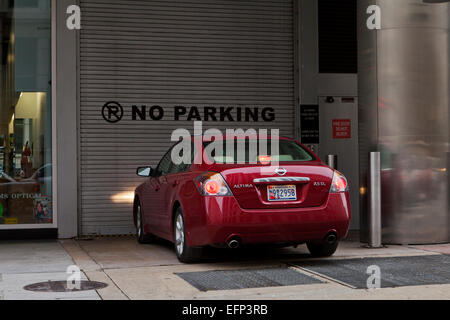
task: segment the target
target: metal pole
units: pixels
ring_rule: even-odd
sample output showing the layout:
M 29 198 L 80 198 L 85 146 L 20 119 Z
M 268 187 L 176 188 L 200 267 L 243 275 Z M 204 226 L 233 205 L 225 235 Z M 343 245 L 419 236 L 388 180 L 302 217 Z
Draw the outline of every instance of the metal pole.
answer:
M 370 152 L 370 161 L 369 194 L 369 246 L 373 248 L 378 248 L 382 247 L 381 215 L 381 159 L 380 152 Z
M 328 160 L 327 158 L 328 164 L 328 166 L 336 170 L 338 169 L 338 159 L 337 155 L 328 155 Z

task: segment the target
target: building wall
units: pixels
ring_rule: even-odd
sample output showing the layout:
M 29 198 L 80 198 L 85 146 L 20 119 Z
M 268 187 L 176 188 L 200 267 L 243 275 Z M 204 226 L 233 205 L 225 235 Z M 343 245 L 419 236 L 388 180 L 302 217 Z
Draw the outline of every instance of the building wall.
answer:
M 387 0 L 369 1 L 359 1 L 359 55 L 360 167 L 361 188 L 368 190 L 368 156 L 370 151 L 380 151 L 382 159 L 382 208 L 383 242 L 408 244 L 445 242 L 450 240 L 450 219 L 448 201 L 449 103 L 450 99 L 449 82 L 449 49 L 450 3 L 427 3 L 421 0 Z M 381 8 L 382 18 L 381 30 L 370 30 L 366 27 L 367 7 L 374 4 Z M 368 203 L 366 192 L 361 196 L 362 226 L 362 240 L 367 239 Z
M 326 105 L 327 97 L 334 97 L 337 103 L 343 97 L 352 97 L 356 102 L 358 94 L 358 75 L 354 73 L 320 73 L 319 30 L 320 5 L 318 0 L 299 0 L 299 22 L 300 33 L 298 45 L 300 54 L 299 61 L 300 70 L 299 74 L 300 82 L 300 105 L 309 106 L 316 106 L 319 114 L 319 125 L 317 129 L 319 133 L 319 143 L 312 144 L 306 143 L 324 162 L 329 154 L 338 155 L 338 161 L 342 165 L 338 167 L 350 180 L 352 204 L 352 223 L 351 228 L 355 230 L 359 229 L 358 190 L 359 189 L 358 172 L 357 135 L 353 134 L 351 141 L 343 140 L 334 140 L 329 137 L 329 129 L 336 114 L 341 114 L 339 118 L 348 117 L 349 105 L 336 104 Z M 326 52 L 322 52 L 322 65 L 329 66 L 342 64 L 347 65 L 356 63 L 347 59 L 342 62 L 342 55 L 334 57 L 329 53 L 333 51 L 333 45 L 338 45 L 342 42 L 348 41 L 348 36 L 341 31 L 348 29 L 346 15 L 340 16 L 339 13 L 350 11 L 347 7 L 354 8 L 354 3 L 350 0 L 345 0 L 345 5 L 341 8 L 338 1 L 326 1 L 321 4 L 324 15 L 332 20 L 323 22 L 329 29 L 334 27 L 339 31 L 335 34 L 337 38 L 330 41 L 322 42 L 323 48 Z M 355 72 L 346 68 L 326 68 L 322 67 L 323 71 Z M 353 111 L 352 125 L 356 131 L 358 120 Z M 344 45 L 341 52 L 345 52 L 349 49 Z M 334 12 L 332 8 L 336 8 L 338 12 Z M 356 111 L 357 105 L 352 106 Z
M 78 141 L 77 130 L 78 104 L 77 77 L 78 73 L 77 58 L 77 31 L 69 30 L 66 26 L 66 20 L 68 16 L 66 12 L 67 7 L 77 2 L 73 0 L 53 0 L 54 17 L 56 25 L 54 29 L 54 40 L 56 44 L 53 55 L 55 66 L 53 78 L 56 83 L 56 90 L 53 94 L 53 106 L 56 110 L 56 115 L 54 119 L 56 127 L 56 155 L 54 173 L 57 189 L 57 197 L 54 201 L 54 207 L 57 208 L 59 238 L 69 238 L 78 236 L 78 153 Z

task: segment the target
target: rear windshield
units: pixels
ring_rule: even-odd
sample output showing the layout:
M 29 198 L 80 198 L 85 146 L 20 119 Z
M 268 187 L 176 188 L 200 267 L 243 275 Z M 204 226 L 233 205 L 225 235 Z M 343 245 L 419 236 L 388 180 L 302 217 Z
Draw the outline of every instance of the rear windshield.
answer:
M 279 140 L 279 149 L 277 153 L 276 149 L 272 151 L 272 140 L 246 139 L 236 139 L 232 142 L 228 141 L 214 143 L 212 142 L 208 142 L 204 143 L 204 147 L 207 152 L 215 163 L 234 164 L 239 164 L 246 163 L 251 164 L 265 162 L 289 162 L 310 161 L 315 160 L 312 154 L 300 145 L 290 140 Z M 228 151 L 228 145 L 232 143 L 235 150 Z M 222 150 L 219 148 L 213 148 L 220 144 Z

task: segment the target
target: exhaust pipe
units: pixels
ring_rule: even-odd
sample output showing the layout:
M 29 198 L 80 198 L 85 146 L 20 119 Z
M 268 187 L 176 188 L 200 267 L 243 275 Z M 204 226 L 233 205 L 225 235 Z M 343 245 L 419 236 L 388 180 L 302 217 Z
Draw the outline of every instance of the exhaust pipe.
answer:
M 241 244 L 240 240 L 236 239 L 237 238 L 234 238 L 230 239 L 227 243 L 228 247 L 231 249 L 235 249 L 239 248 Z
M 328 236 L 327 234 L 326 240 L 328 244 L 333 245 L 335 242 L 336 244 L 337 238 L 336 234 L 332 233 L 331 232 Z

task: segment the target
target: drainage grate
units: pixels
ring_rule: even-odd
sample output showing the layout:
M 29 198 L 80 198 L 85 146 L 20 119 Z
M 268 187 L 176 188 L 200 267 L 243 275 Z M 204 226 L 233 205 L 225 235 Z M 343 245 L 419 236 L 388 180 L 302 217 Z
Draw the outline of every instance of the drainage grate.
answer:
M 67 288 L 67 281 L 50 281 L 28 285 L 24 287 L 24 290 L 36 292 L 75 292 L 95 290 L 102 289 L 108 286 L 107 284 L 99 282 L 89 281 L 81 281 L 80 289 L 76 289 L 72 290 Z
M 269 287 L 288 286 L 312 284 L 324 283 L 324 282 L 288 268 L 270 268 L 272 269 L 244 270 L 214 271 L 183 273 L 176 274 L 193 286 L 201 291 L 226 290 Z
M 427 255 L 425 256 L 391 257 L 377 258 L 370 258 L 339 260 L 320 260 L 296 262 L 293 265 L 336 280 L 355 288 L 362 289 L 367 289 L 367 281 L 370 275 L 367 272 L 369 266 L 379 266 L 381 273 L 381 288 L 391 287 L 414 286 L 440 284 L 450 284 L 450 256 L 446 255 Z

